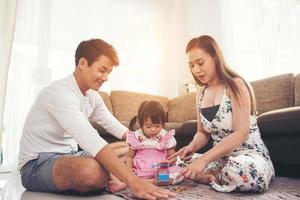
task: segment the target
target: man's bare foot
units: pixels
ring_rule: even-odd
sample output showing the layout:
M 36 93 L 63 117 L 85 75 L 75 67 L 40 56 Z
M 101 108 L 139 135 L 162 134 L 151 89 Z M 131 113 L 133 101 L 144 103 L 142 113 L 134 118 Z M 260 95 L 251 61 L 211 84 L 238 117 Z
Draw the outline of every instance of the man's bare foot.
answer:
M 120 181 L 116 180 L 111 180 L 110 182 L 109 180 L 108 190 L 113 193 L 121 191 L 127 188 L 127 185 L 124 183 Z

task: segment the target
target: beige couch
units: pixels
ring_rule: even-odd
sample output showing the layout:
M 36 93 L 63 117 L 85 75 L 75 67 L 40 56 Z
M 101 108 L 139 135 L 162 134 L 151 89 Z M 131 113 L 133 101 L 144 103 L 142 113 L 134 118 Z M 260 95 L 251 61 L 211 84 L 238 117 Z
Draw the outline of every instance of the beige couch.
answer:
M 262 137 L 267 145 L 278 171 L 289 172 L 300 174 L 299 170 L 292 171 L 291 166 L 300 167 L 300 77 L 299 73 L 296 77 L 292 74 L 285 74 L 260 80 L 251 82 L 256 95 L 258 112 L 258 124 L 262 133 Z M 188 144 L 192 139 L 196 130 L 196 93 L 191 93 L 174 98 L 170 98 L 166 97 L 126 91 L 113 91 L 109 94 L 101 91 L 100 94 L 104 100 L 105 104 L 113 115 L 124 124 L 128 126 L 129 122 L 136 114 L 140 103 L 146 100 L 158 100 L 163 106 L 167 113 L 167 118 L 166 129 L 172 128 L 176 130 L 175 136 L 178 143 L 178 148 Z M 109 142 L 118 140 L 97 125 L 93 124 L 97 129 L 101 136 Z M 211 140 L 208 145 L 199 152 L 204 152 L 212 146 Z

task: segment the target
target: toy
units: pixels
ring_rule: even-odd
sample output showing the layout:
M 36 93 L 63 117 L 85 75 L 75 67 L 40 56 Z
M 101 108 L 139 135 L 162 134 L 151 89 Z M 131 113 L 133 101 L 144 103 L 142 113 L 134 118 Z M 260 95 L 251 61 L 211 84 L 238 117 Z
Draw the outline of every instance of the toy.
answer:
M 168 185 L 169 183 L 169 169 L 168 171 L 169 164 L 167 163 L 160 163 L 157 165 L 156 174 L 156 181 L 157 185 L 162 186 Z
M 178 187 L 180 186 L 173 188 L 173 191 L 177 193 L 178 193 L 182 192 L 186 190 L 186 188 L 182 187 Z

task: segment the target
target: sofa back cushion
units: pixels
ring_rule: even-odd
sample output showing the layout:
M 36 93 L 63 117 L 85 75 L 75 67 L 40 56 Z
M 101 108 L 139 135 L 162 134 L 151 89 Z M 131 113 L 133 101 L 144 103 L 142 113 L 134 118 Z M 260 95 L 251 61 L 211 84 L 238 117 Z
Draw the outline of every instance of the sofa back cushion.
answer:
M 111 91 L 110 97 L 113 108 L 114 114 L 117 119 L 121 121 L 130 121 L 133 117 L 137 115 L 138 109 L 141 103 L 146 100 L 155 100 L 161 103 L 167 113 L 168 109 L 167 105 L 168 101 L 168 98 L 160 96 L 151 95 L 142 93 L 125 91 L 119 91 L 115 90 L 117 91 Z
M 300 73 L 296 75 L 295 80 L 295 86 L 294 90 L 295 94 L 295 106 L 300 106 Z
M 294 106 L 294 75 L 290 73 L 289 74 L 285 74 L 264 79 L 251 82 L 251 84 L 253 87 L 255 93 L 257 104 L 256 102 L 258 114 L 260 114 L 268 111 L 273 110 Z
M 99 91 L 99 93 L 103 100 L 105 104 L 109 111 L 113 114 L 112 104 L 109 96 L 107 92 Z
M 171 99 L 168 103 L 168 121 L 171 122 L 184 122 L 188 120 L 193 120 L 197 118 L 196 113 L 196 92 L 192 92 L 194 93 L 190 93 Z

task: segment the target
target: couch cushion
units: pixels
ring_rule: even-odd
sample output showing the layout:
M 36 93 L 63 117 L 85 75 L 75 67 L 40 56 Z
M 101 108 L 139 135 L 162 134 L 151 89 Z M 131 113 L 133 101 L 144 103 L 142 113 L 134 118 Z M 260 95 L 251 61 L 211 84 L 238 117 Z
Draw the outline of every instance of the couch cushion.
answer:
M 109 96 L 107 92 L 99 91 L 99 93 L 101 96 L 105 104 L 109 111 L 113 114 L 112 104 Z
M 251 82 L 251 84 L 253 87 L 255 94 L 257 102 L 257 108 L 258 114 L 260 114 L 268 111 L 273 110 L 294 106 L 294 75 L 292 74 L 285 74 L 283 75 L 275 76 L 273 77 L 260 80 Z
M 196 113 L 196 92 L 192 92 L 194 93 L 190 93 L 171 99 L 168 103 L 168 121 L 171 122 L 184 122 L 188 120 L 193 120 L 197 118 Z
M 300 106 L 300 74 L 297 74 L 296 78 L 295 76 L 295 86 L 294 90 L 295 94 L 295 106 Z
M 111 91 L 110 97 L 113 108 L 114 114 L 117 119 L 121 121 L 130 121 L 136 114 L 137 116 L 138 109 L 141 103 L 146 100 L 155 100 L 161 103 L 167 113 L 168 109 L 167 104 L 168 98 L 160 96 L 151 95 L 142 93 L 125 91 Z

